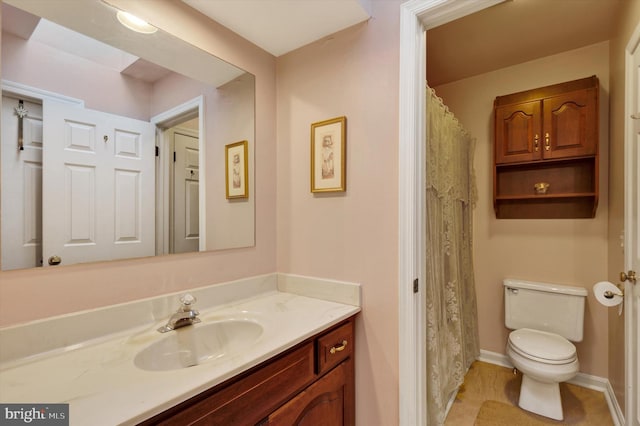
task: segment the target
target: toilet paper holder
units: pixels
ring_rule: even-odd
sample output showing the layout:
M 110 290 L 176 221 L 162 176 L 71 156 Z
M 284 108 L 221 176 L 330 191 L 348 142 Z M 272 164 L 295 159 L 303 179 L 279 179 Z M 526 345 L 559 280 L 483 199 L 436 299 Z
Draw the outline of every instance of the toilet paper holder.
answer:
M 616 296 L 619 296 L 624 297 L 624 290 L 621 288 L 620 288 L 619 284 L 616 284 L 617 289 L 618 287 L 619 293 L 615 293 L 609 290 L 605 291 L 603 295 L 604 295 L 604 297 L 608 299 L 612 299 Z

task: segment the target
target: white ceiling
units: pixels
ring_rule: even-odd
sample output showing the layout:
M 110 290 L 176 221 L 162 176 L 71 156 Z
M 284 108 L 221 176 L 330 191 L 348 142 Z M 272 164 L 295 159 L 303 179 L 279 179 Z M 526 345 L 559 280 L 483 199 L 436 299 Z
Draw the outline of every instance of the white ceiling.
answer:
M 88 60 L 130 76 L 152 83 L 167 75 L 169 71 L 131 54 L 47 20 L 40 18 L 6 3 L 2 3 L 2 31 L 15 35 L 23 39 L 46 45 L 60 52 L 64 52 Z
M 370 16 L 370 0 L 203 0 L 182 0 L 183 2 L 250 41 L 275 56 L 279 56 L 341 30 L 367 20 Z

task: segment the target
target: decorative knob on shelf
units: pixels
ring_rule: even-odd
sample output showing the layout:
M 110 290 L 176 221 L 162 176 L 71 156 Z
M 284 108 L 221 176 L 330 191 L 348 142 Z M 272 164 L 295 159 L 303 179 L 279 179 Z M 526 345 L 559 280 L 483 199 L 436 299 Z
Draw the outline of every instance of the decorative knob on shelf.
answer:
M 546 194 L 550 186 L 550 184 L 545 182 L 541 182 L 534 184 L 535 193 L 540 194 Z

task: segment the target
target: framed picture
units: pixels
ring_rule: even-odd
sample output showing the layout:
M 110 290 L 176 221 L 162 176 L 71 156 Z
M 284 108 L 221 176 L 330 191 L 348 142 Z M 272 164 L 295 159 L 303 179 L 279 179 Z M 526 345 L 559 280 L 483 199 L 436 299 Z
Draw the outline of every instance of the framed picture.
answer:
M 248 198 L 249 194 L 248 169 L 248 143 L 247 140 L 225 145 L 225 171 L 226 193 L 226 198 L 231 199 Z
M 342 192 L 346 191 L 346 117 L 343 116 L 311 124 L 311 192 Z

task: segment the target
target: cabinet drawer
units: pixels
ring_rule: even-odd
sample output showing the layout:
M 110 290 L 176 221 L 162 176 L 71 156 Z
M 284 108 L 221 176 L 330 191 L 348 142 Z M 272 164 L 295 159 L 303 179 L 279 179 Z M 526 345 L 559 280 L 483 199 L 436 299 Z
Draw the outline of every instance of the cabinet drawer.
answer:
M 176 407 L 178 412 L 168 418 L 162 415 L 163 420 L 156 418 L 144 424 L 179 425 L 236 425 L 255 424 L 271 413 L 275 409 L 309 384 L 315 379 L 313 368 L 314 361 L 313 344 L 308 343 L 293 352 L 254 371 L 250 374 L 220 389 L 214 388 L 215 392 L 207 397 L 189 401 L 181 406 Z
M 348 322 L 336 329 L 322 336 L 317 339 L 317 369 L 319 375 L 329 370 L 342 361 L 352 356 L 354 347 L 353 336 L 353 322 Z

